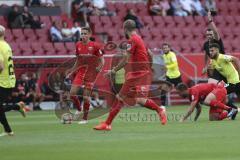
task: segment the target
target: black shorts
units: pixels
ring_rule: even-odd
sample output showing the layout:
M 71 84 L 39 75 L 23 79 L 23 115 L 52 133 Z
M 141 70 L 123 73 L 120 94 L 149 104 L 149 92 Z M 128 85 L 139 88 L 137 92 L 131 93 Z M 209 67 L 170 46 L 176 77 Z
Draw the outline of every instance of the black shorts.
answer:
M 0 87 L 0 105 L 2 105 L 2 103 L 6 102 L 9 96 L 11 96 L 13 88 L 6 88 Z
M 222 80 L 227 83 L 227 79 L 215 69 L 214 68 L 212 75 L 209 75 L 209 78 L 212 78 L 219 81 L 223 81 Z
M 240 82 L 236 84 L 230 84 L 232 83 L 228 84 L 229 85 L 225 88 L 227 89 L 227 94 L 234 93 L 236 93 L 238 96 L 239 98 L 240 94 Z
M 166 81 L 170 82 L 170 83 L 174 84 L 175 88 L 179 83 L 183 83 L 182 82 L 181 76 L 180 76 L 176 78 L 170 78 L 166 76 Z

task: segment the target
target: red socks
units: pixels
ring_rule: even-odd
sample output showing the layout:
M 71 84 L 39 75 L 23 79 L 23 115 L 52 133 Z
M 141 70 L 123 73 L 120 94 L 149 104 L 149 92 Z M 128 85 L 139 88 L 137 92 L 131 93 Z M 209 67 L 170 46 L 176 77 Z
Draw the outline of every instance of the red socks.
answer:
M 218 119 L 219 117 L 219 120 L 223 120 L 223 119 L 227 118 L 228 113 L 227 112 L 223 112 L 219 115 Z
M 108 116 L 107 121 L 106 119 L 106 124 L 110 125 L 111 124 L 113 120 L 119 112 L 121 110 L 123 103 L 122 105 L 122 101 L 121 103 L 118 99 L 115 99 L 112 107 Z
M 231 108 L 220 102 L 216 100 L 212 100 L 210 103 L 210 107 L 216 107 L 224 110 L 228 110 L 231 109 Z
M 87 100 L 87 102 L 84 102 L 83 109 L 83 119 L 86 120 L 88 119 L 88 114 L 90 106 L 90 104 Z
M 74 104 L 77 108 L 78 111 L 81 111 L 81 104 L 77 96 L 70 96 Z
M 160 112 L 162 110 L 153 100 L 149 99 L 147 99 L 146 104 L 145 102 L 144 107 L 148 108 L 149 109 L 154 110 L 158 112 Z

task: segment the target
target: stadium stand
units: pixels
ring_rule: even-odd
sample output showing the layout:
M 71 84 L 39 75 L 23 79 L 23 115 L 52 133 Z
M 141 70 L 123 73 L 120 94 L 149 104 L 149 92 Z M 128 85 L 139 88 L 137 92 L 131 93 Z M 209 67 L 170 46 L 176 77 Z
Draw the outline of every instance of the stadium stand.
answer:
M 122 26 L 123 19 L 129 9 L 133 9 L 144 25 L 144 28 L 138 29 L 140 34 L 149 48 L 160 48 L 162 43 L 167 41 L 171 43 L 174 49 L 180 53 L 191 54 L 202 53 L 202 44 L 205 38 L 204 35 L 207 25 L 207 21 L 205 17 L 199 16 L 189 16 L 185 17 L 171 16 L 150 16 L 145 2 L 140 1 L 134 2 L 126 1 L 107 1 L 107 6 L 108 10 L 116 13 L 116 16 L 89 16 L 88 19 L 90 25 L 94 32 L 94 36 L 97 40 L 101 40 L 101 35 L 107 35 L 108 39 L 117 42 L 125 40 L 123 33 Z M 9 10 L 10 6 L 6 4 L 0 6 L 0 24 L 6 27 L 6 40 L 10 43 L 14 53 L 16 56 L 47 55 L 73 55 L 75 52 L 75 42 L 68 42 L 52 43 L 49 36 L 49 29 L 53 21 L 60 21 L 60 20 L 68 22 L 69 26 L 72 26 L 73 22 L 72 18 L 68 18 L 66 14 L 61 12 L 60 7 L 48 8 L 30 8 L 30 11 L 34 13 L 34 15 L 39 17 L 40 21 L 47 25 L 42 29 L 9 29 L 6 15 Z M 240 47 L 239 43 L 240 35 L 240 4 L 238 0 L 216 0 L 217 4 L 218 12 L 217 16 L 214 17 L 214 21 L 219 29 L 227 52 L 234 53 L 240 52 Z M 202 71 L 198 71 L 199 74 Z

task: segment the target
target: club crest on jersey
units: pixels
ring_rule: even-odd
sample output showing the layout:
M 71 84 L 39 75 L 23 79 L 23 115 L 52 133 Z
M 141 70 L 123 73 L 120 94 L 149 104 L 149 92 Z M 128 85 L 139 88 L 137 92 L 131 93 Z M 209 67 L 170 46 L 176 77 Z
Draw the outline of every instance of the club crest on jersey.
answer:
M 132 45 L 131 44 L 127 44 L 126 48 L 128 52 L 132 47 Z
M 87 50 L 92 51 L 93 49 L 93 47 L 91 46 L 87 48 L 89 49 Z

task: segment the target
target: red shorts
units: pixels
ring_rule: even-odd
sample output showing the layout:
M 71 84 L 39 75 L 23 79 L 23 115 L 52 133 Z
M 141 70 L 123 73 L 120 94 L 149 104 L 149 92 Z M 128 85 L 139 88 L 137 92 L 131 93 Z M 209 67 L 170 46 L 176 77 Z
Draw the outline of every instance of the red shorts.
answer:
M 212 93 L 216 96 L 216 100 L 221 102 L 224 103 L 225 103 L 227 94 L 227 91 L 225 87 L 220 86 L 218 87 L 211 92 Z
M 149 89 L 151 84 L 152 78 L 151 72 L 145 71 L 141 71 L 143 72 L 132 72 L 126 76 L 127 78 L 121 89 L 119 93 L 120 96 L 126 104 L 131 106 L 136 104 L 136 98 L 147 98 L 148 96 Z
M 79 71 L 76 75 L 74 79 L 72 84 L 78 86 L 84 86 L 86 88 L 92 89 L 94 86 L 96 79 L 97 74 L 87 72 L 83 71 Z
M 213 93 L 215 96 L 217 101 L 224 103 L 225 103 L 227 94 L 227 92 L 226 88 L 222 86 L 219 86 L 210 93 Z M 209 111 L 209 113 L 222 113 L 223 111 L 222 109 L 211 107 Z

